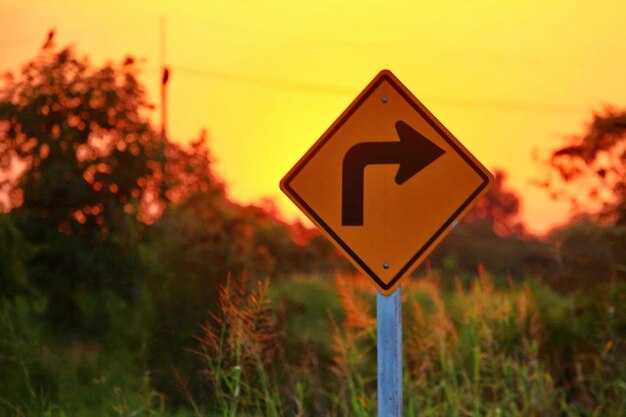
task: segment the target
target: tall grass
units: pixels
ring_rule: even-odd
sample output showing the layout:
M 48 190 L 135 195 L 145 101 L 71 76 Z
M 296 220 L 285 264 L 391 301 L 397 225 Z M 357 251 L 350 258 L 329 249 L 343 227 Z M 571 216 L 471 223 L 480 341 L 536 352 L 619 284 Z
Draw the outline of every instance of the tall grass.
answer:
M 371 372 L 372 364 L 376 364 L 376 325 L 374 309 L 371 304 L 371 290 L 366 292 L 369 300 L 363 299 L 364 289 L 360 281 L 352 280 L 347 277 L 339 276 L 337 280 L 337 289 L 344 312 L 344 321 L 341 327 L 331 316 L 330 323 L 330 345 L 333 352 L 332 359 L 332 368 L 336 381 L 337 388 L 331 392 L 330 399 L 335 406 L 333 410 L 340 415 L 362 417 L 373 415 L 376 409 L 375 397 L 372 396 L 372 390 L 376 390 L 376 378 Z
M 229 279 L 219 294 L 219 313 L 212 316 L 214 322 L 205 324 L 200 342 L 201 349 L 198 353 L 202 356 L 206 365 L 206 371 L 214 389 L 215 406 L 209 412 L 226 417 L 257 415 L 273 417 L 283 416 L 283 408 L 276 377 L 270 370 L 279 368 L 274 365 L 277 357 L 276 326 L 269 302 L 267 282 L 257 282 L 255 287 L 246 289 L 246 281 Z M 196 413 L 202 414 L 199 406 L 192 400 Z
M 104 417 L 112 416 L 127 417 L 170 416 L 170 412 L 166 410 L 164 398 L 152 388 L 149 371 L 137 376 L 132 372 L 136 359 L 135 355 L 124 350 L 109 351 L 98 343 L 74 341 L 62 343 L 46 335 L 45 324 L 38 318 L 42 307 L 41 302 L 18 298 L 11 302 L 4 301 L 0 303 L 0 416 L 31 417 Z
M 0 306 L 0 365 L 0 416 L 96 416 L 317 417 L 364 417 L 376 415 L 376 340 L 375 293 L 369 281 L 360 276 L 338 276 L 334 282 L 306 276 L 274 283 L 248 280 L 244 277 L 229 280 L 219 293 L 219 309 L 209 317 L 193 350 L 202 363 L 196 371 L 206 379 L 204 396 L 183 383 L 192 375 L 175 375 L 190 406 L 174 411 L 166 406 L 168 399 L 153 390 L 149 371 L 137 375 L 129 370 L 137 360 L 125 350 L 115 359 L 105 346 L 76 343 L 61 346 L 47 343 L 33 307 L 19 304 Z M 559 295 L 541 283 L 495 280 L 481 268 L 471 282 L 444 283 L 435 273 L 404 283 L 403 291 L 404 417 L 524 416 L 571 417 L 595 416 L 626 417 L 626 285 L 615 282 L 570 295 Z M 184 355 L 185 345 L 170 348 Z
M 407 282 L 403 292 L 404 382 L 405 416 L 626 416 L 624 366 L 618 363 L 623 354 L 623 336 L 616 328 L 623 318 L 614 311 L 614 324 L 602 334 L 611 340 L 599 350 L 575 355 L 575 361 L 593 360 L 596 367 L 579 366 L 582 377 L 574 391 L 563 379 L 562 370 L 549 363 L 550 355 L 559 348 L 550 344 L 555 325 L 550 308 L 542 297 L 553 300 L 557 306 L 567 305 L 569 301 L 540 285 L 509 282 L 498 286 L 487 272 L 480 268 L 476 277 L 468 287 L 457 282 L 452 291 L 444 290 L 440 279 L 431 275 Z M 368 281 L 358 276 L 340 276 L 333 285 L 299 279 L 270 287 L 263 282 L 245 292 L 244 286 L 231 282 L 221 291 L 221 314 L 206 331 L 202 342 L 208 370 L 214 387 L 215 411 L 222 416 L 374 416 L 376 412 L 376 348 L 375 293 Z M 323 325 L 324 330 L 313 332 L 317 340 L 306 339 L 288 326 L 294 320 L 303 328 Z M 319 299 L 326 297 L 326 314 L 321 316 Z
M 406 330 L 406 371 L 405 379 L 407 416 L 459 416 L 474 415 L 541 416 L 558 415 L 559 394 L 538 357 L 538 343 L 542 331 L 529 288 L 497 290 L 488 275 L 482 271 L 467 291 L 458 284 L 447 305 L 442 300 L 439 280 L 429 278 L 419 281 L 407 287 L 409 302 L 405 303 L 408 326 Z

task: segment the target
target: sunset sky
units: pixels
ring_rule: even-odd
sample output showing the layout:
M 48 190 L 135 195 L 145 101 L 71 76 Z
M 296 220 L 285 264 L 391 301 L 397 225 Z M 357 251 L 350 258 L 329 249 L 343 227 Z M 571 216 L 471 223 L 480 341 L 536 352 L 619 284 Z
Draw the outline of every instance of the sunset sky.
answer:
M 152 101 L 158 105 L 159 67 L 163 58 L 173 74 L 169 86 L 169 136 L 180 143 L 197 137 L 204 127 L 209 131 L 209 144 L 216 159 L 216 171 L 227 181 L 230 196 L 241 202 L 252 202 L 264 197 L 273 198 L 288 219 L 296 218 L 298 211 L 278 189 L 279 180 L 382 68 L 389 68 L 472 153 L 489 169 L 502 168 L 509 173 L 508 185 L 523 198 L 522 218 L 531 231 L 539 233 L 569 217 L 568 204 L 550 201 L 546 191 L 530 184 L 544 177 L 544 168 L 532 156 L 544 158 L 570 135 L 582 133 L 592 114 L 606 105 L 626 107 L 626 1 L 498 1 L 478 0 L 456 1 L 332 1 L 258 0 L 202 1 L 102 0 L 60 1 L 0 0 L 0 70 L 17 70 L 21 64 L 34 57 L 50 28 L 56 28 L 58 45 L 73 44 L 96 64 L 130 55 L 144 59 L 142 77 Z M 165 34 L 164 55 L 161 46 L 161 34 Z

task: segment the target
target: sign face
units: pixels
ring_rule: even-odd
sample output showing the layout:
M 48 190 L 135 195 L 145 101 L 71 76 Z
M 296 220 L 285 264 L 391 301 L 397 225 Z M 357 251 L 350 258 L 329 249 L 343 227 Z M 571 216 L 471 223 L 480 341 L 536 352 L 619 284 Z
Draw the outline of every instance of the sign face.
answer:
M 493 180 L 492 176 L 482 165 L 411 93 L 390 71 L 383 69 L 281 181 L 280 188 L 307 216 L 351 261 L 362 272 L 373 279 L 380 292 L 387 295 L 422 262 L 480 196 L 488 190 Z

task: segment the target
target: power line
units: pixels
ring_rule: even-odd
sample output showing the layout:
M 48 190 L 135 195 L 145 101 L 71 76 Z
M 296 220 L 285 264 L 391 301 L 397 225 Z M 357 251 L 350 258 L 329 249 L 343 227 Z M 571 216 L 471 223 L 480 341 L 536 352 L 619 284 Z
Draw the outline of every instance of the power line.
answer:
M 562 113 L 575 114 L 588 113 L 590 109 L 584 109 L 575 107 L 556 105 L 545 103 L 529 101 L 521 101 L 501 99 L 457 98 L 435 97 L 431 101 L 453 106 L 503 110 Z
M 195 77 L 220 80 L 237 83 L 248 83 L 277 89 L 322 94 L 328 94 L 346 96 L 358 93 L 356 89 L 336 85 L 266 78 L 242 74 L 237 74 L 220 71 L 175 66 L 171 68 L 174 72 Z M 571 106 L 556 105 L 547 103 L 517 100 L 495 99 L 469 98 L 431 97 L 429 101 L 451 106 L 468 108 L 479 108 L 497 110 L 502 110 L 575 114 L 588 113 L 589 109 L 583 109 Z
M 238 74 L 209 70 L 188 68 L 186 67 L 173 67 L 172 69 L 178 72 L 192 76 L 206 78 L 219 79 L 231 82 L 240 82 L 256 84 L 286 90 L 306 91 L 310 92 L 343 95 L 354 94 L 354 89 L 326 84 L 313 83 L 309 82 L 289 81 Z
M 229 82 L 254 84 L 277 89 L 306 92 L 320 94 L 339 95 L 343 96 L 354 95 L 359 92 L 355 89 L 335 85 L 297 81 L 290 81 L 252 76 L 243 74 L 235 74 L 222 71 L 184 67 L 165 67 L 165 18 L 162 17 L 160 23 L 160 66 L 159 71 L 162 76 L 161 91 L 162 112 L 161 116 L 162 124 L 162 133 L 165 134 L 165 122 L 166 118 L 165 107 L 165 87 L 171 69 L 180 74 L 196 77 L 221 80 Z M 546 112 L 572 114 L 586 114 L 590 110 L 570 106 L 556 105 L 548 103 L 515 100 L 499 99 L 465 98 L 431 97 L 429 101 L 451 106 L 467 108 L 477 108 L 506 111 Z

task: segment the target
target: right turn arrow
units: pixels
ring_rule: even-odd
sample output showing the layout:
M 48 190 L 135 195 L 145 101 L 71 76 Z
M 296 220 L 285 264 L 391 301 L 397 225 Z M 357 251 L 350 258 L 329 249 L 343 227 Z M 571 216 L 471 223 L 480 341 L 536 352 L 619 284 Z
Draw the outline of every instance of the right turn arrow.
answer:
M 401 185 L 446 152 L 404 122 L 399 120 L 395 125 L 400 141 L 398 142 L 365 142 L 359 143 L 350 148 L 343 159 L 342 196 L 342 226 L 363 226 L 363 219 L 364 170 L 367 165 L 380 164 L 400 164 L 395 179 L 396 184 Z

